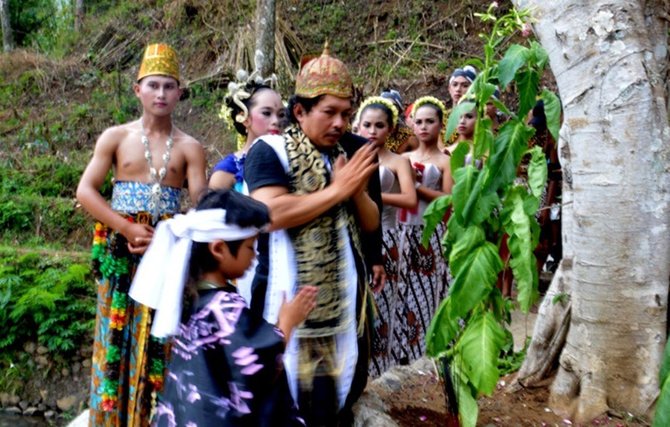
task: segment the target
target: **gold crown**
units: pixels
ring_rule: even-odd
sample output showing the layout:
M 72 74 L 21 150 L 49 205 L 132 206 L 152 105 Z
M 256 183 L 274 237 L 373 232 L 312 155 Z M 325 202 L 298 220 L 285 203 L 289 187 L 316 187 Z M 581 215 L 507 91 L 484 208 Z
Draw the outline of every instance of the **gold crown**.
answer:
M 296 84 L 295 95 L 306 98 L 313 98 L 323 95 L 331 95 L 343 98 L 351 98 L 353 95 L 353 86 L 351 77 L 344 63 L 338 59 L 331 56 L 328 47 L 327 42 L 320 57 L 312 59 L 305 63 L 301 68 L 296 78 Z
M 151 44 L 146 47 L 140 68 L 138 73 L 137 80 L 138 81 L 147 76 L 154 75 L 162 75 L 172 77 L 178 81 L 180 80 L 179 71 L 179 64 L 177 55 L 173 48 L 166 44 Z

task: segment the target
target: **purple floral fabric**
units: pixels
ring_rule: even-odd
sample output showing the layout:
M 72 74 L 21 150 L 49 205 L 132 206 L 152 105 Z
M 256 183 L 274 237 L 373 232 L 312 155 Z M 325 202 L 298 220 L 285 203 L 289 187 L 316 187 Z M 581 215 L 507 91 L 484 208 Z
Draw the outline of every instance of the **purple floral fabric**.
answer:
M 233 286 L 221 289 L 200 291 L 197 302 L 189 319 L 180 325 L 180 334 L 173 339 L 171 355 L 164 390 L 159 398 L 153 425 L 161 427 L 246 426 L 304 426 L 303 421 L 298 416 L 297 408 L 290 395 L 282 361 L 284 346 L 283 336 L 277 328 L 263 320 L 252 316 L 243 298 L 236 293 Z

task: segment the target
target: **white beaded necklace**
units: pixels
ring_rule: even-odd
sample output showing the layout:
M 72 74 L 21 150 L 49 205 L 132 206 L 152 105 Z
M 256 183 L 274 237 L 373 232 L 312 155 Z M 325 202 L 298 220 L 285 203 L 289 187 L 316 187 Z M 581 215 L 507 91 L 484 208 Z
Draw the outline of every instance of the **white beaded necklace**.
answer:
M 144 146 L 145 152 L 145 158 L 149 166 L 149 176 L 152 187 L 151 186 L 150 211 L 156 220 L 159 214 L 159 210 L 161 193 L 161 183 L 164 179 L 167 173 L 167 166 L 169 162 L 171 150 L 173 146 L 173 129 L 172 127 L 166 143 L 166 150 L 162 157 L 164 164 L 157 172 L 153 165 L 152 156 L 149 144 L 149 140 L 147 136 L 142 121 L 141 123 L 141 141 Z

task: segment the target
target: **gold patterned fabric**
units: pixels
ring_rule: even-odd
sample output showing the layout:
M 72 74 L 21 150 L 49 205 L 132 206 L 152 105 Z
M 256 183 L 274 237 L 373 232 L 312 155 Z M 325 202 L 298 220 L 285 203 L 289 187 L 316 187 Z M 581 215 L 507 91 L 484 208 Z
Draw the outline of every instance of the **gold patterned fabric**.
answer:
M 147 46 L 140 67 L 137 78 L 138 81 L 145 77 L 153 75 L 160 75 L 172 77 L 178 81 L 180 80 L 179 69 L 179 63 L 177 55 L 173 48 L 166 44 L 152 44 Z
M 358 230 L 353 217 L 347 210 L 345 204 L 338 204 L 322 215 L 306 224 L 288 230 L 294 247 L 297 272 L 297 283 L 301 285 L 316 285 L 319 289 L 316 309 L 312 311 L 302 326 L 296 330 L 295 335 L 301 338 L 331 336 L 344 331 L 354 319 L 347 319 L 346 311 L 350 304 L 356 304 L 353 296 L 347 295 L 347 284 L 345 274 L 347 267 L 344 256 L 345 243 L 340 234 L 342 229 L 348 231 L 358 255 L 362 254 Z M 290 192 L 297 195 L 313 193 L 326 187 L 330 181 L 330 174 L 323 155 L 298 127 L 290 127 L 285 132 L 289 168 Z M 338 143 L 329 154 L 331 164 L 338 155 L 347 155 Z
M 344 63 L 338 59 L 331 56 L 326 45 L 320 57 L 308 61 L 300 70 L 296 78 L 296 84 L 295 95 L 306 98 L 313 98 L 323 95 L 331 95 L 343 98 L 351 98 L 353 95 L 353 85 L 351 77 Z

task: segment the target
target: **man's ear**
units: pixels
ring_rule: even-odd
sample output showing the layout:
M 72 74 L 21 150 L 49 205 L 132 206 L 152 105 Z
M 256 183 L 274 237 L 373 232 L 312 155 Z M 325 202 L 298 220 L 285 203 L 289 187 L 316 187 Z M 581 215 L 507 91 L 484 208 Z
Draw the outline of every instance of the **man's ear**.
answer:
M 304 117 L 307 113 L 302 104 L 298 103 L 296 103 L 293 107 L 293 113 L 294 117 L 299 121 L 297 122 L 301 122 Z
M 133 90 L 137 98 L 138 97 L 139 99 L 140 93 L 140 84 L 138 83 L 134 83 L 133 86 Z

